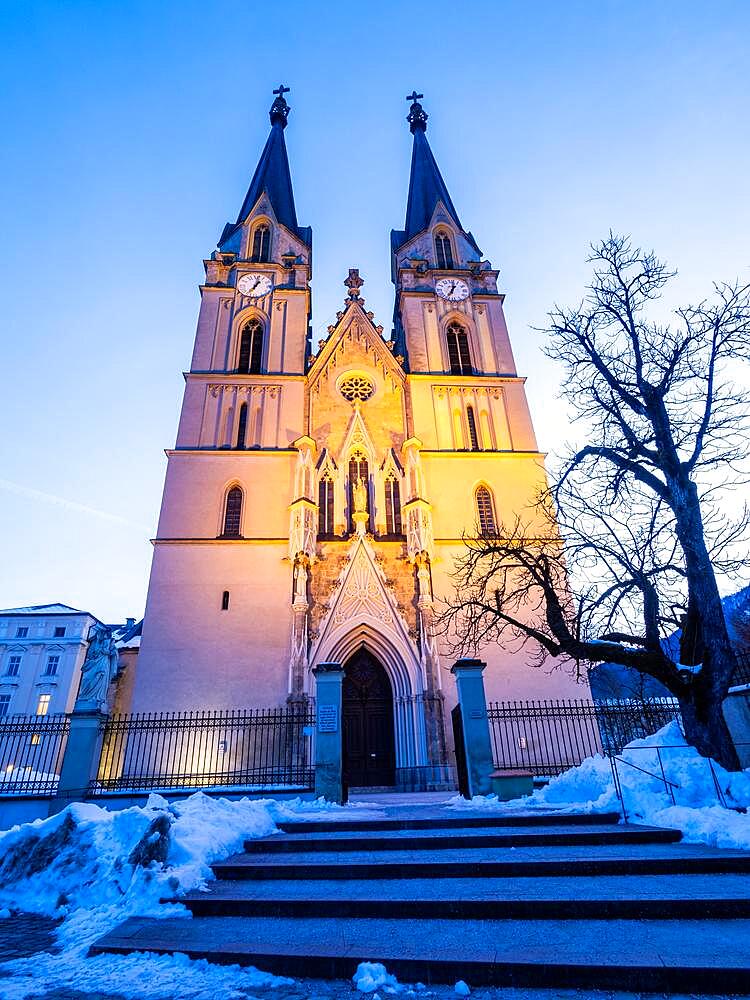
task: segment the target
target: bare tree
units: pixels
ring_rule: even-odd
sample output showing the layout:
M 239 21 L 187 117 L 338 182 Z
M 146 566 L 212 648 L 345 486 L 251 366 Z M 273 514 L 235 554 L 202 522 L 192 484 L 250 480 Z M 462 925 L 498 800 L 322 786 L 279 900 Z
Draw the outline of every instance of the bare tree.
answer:
M 456 595 L 448 604 L 442 621 L 458 652 L 476 651 L 489 641 L 534 643 L 541 661 L 549 655 L 579 665 L 583 662 L 617 662 L 656 678 L 679 699 L 687 738 L 703 753 L 734 769 L 739 762 L 721 710 L 736 662 L 727 631 L 716 575 L 740 571 L 747 549 L 739 547 L 748 524 L 747 511 L 732 522 L 721 508 L 727 492 L 744 480 L 743 463 L 747 455 L 748 398 L 731 382 L 731 364 L 750 357 L 750 286 L 716 285 L 712 299 L 677 310 L 673 325 L 654 324 L 644 313 L 673 275 L 653 254 L 632 248 L 627 239 L 611 235 L 593 250 L 594 277 L 586 299 L 575 309 L 556 309 L 550 314 L 548 354 L 566 369 L 562 390 L 586 428 L 588 443 L 571 456 L 527 520 L 503 526 L 494 537 L 466 538 L 466 550 L 456 569 Z M 679 651 L 665 641 L 680 628 Z

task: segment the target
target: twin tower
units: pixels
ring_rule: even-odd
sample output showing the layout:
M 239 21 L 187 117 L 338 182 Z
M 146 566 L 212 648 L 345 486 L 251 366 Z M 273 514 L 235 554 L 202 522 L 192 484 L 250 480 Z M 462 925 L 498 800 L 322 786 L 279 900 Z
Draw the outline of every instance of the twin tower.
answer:
M 312 230 L 298 224 L 284 135 L 289 111 L 283 86 L 274 92 L 269 135 L 236 221 L 226 225 L 206 267 L 195 344 L 177 434 L 168 462 L 137 671 L 124 711 L 172 711 L 275 706 L 315 698 L 315 664 L 338 661 L 345 669 L 343 708 L 346 764 L 351 785 L 440 787 L 451 780 L 452 740 L 446 720 L 455 701 L 449 657 L 433 624 L 441 599 L 452 594 L 454 563 L 464 550 L 464 534 L 491 533 L 523 514 L 545 479 L 521 379 L 516 372 L 495 271 L 469 231 L 464 229 L 426 138 L 427 116 L 414 91 L 408 117 L 413 145 L 405 228 L 390 234 L 395 301 L 393 331 L 386 335 L 364 303 L 358 271 L 350 269 L 343 307 L 317 347 L 310 342 Z M 475 652 L 487 661 L 484 684 L 491 699 L 571 696 L 574 684 L 567 676 L 532 669 L 527 651 L 493 646 Z

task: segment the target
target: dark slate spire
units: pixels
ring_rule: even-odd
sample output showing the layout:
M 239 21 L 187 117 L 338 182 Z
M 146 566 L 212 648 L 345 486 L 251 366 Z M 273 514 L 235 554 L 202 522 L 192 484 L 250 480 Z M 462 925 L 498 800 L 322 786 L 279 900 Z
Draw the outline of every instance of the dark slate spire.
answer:
M 309 246 L 310 230 L 298 227 L 291 177 L 284 135 L 290 108 L 283 95 L 290 89 L 281 85 L 274 91 L 275 99 L 269 112 L 271 130 L 235 223 L 226 226 L 219 242 L 219 249 L 231 249 L 232 238 L 240 229 L 247 216 L 262 194 L 266 193 L 278 221 L 297 235 Z

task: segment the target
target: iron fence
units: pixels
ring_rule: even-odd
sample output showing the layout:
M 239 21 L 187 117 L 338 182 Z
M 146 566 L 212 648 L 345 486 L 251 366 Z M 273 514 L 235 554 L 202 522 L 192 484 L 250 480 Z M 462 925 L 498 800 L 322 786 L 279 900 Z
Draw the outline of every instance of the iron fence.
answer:
M 176 713 L 149 713 L 114 716 L 103 725 L 101 753 L 96 778 L 88 792 L 94 795 L 109 791 L 220 788 L 241 788 L 251 790 L 307 789 L 314 786 L 313 737 L 315 722 L 312 704 L 271 709 Z
M 69 731 L 70 718 L 67 714 L 45 716 L 31 715 L 12 715 L 0 719 L 0 794 L 37 795 L 50 795 L 56 792 Z
M 639 700 L 599 701 L 569 700 L 493 702 L 487 705 L 495 768 L 524 768 L 539 776 L 553 776 L 579 764 L 587 757 L 597 753 L 617 753 L 632 740 L 650 735 L 671 721 L 681 719 L 677 700 L 656 698 Z
M 750 685 L 750 653 L 736 653 L 737 662 L 737 666 L 733 674 L 731 686 L 735 686 Z

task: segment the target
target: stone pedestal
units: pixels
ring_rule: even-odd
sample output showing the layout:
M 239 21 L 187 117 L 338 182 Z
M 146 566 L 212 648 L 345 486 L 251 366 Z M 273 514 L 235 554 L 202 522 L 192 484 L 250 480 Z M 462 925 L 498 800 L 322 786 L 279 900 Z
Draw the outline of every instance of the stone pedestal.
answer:
M 468 788 L 469 796 L 492 793 L 491 776 L 494 769 L 483 680 L 483 672 L 487 664 L 479 659 L 459 659 L 450 670 L 455 677 L 461 714 L 461 722 L 468 775 Z
M 344 674 L 343 666 L 337 663 L 322 663 L 313 668 L 316 681 L 315 787 L 315 795 L 340 804 L 346 799 L 343 781 L 342 687 Z
M 50 804 L 49 814 L 54 815 L 72 801 L 80 801 L 85 798 L 90 782 L 95 775 L 99 760 L 100 742 L 100 731 L 107 716 L 97 707 L 75 709 L 71 716 L 70 727 L 61 770 L 61 775 L 56 796 Z

